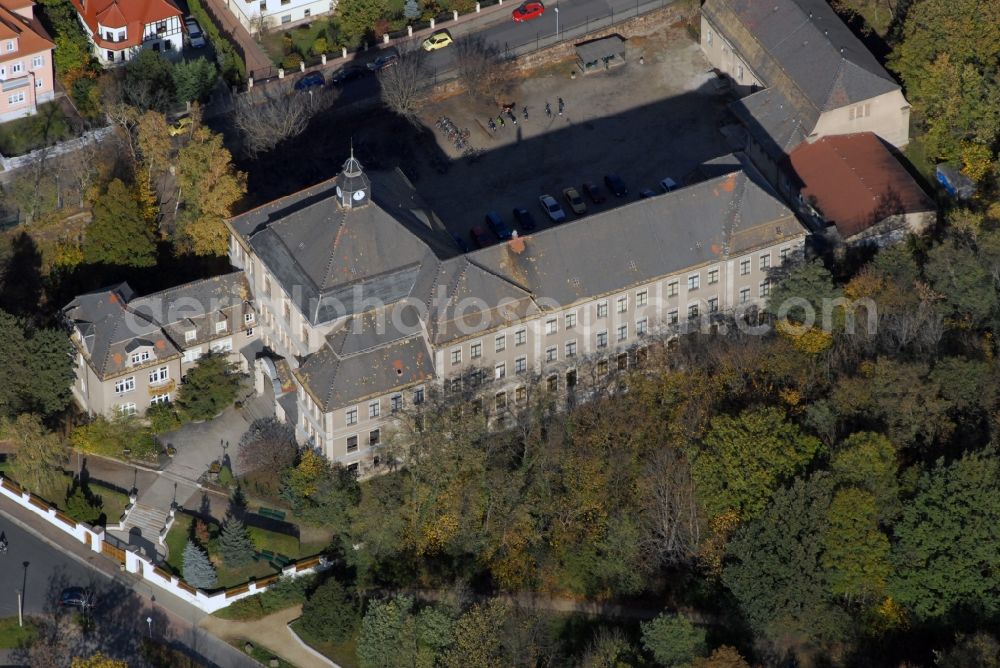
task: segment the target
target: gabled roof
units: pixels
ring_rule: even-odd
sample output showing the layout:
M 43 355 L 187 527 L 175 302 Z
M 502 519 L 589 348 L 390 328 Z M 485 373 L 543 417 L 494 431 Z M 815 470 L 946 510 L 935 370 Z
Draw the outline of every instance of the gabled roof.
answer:
M 802 183 L 801 195 L 830 222 L 834 223 L 841 237 L 846 239 L 859 233 L 890 216 L 898 214 L 934 211 L 934 204 L 916 182 L 876 135 L 869 132 L 825 137 L 811 144 L 803 144 L 793 151 L 788 159 L 794 171 Z
M 145 25 L 173 17 L 182 18 L 182 13 L 171 0 L 71 0 L 74 7 L 92 33 L 92 39 L 98 47 L 117 50 L 141 45 Z M 127 39 L 119 42 L 107 41 L 99 31 L 99 25 L 110 28 L 126 28 Z
M 35 3 L 15 0 L 0 0 L 0 39 L 17 39 L 17 50 L 13 52 L 3 52 L 0 56 L 0 60 L 7 60 L 15 57 L 19 58 L 25 55 L 52 49 L 55 45 L 31 9 Z M 32 14 L 30 19 L 25 14 Z
M 732 102 L 729 107 L 751 134 L 759 145 L 774 159 L 782 159 L 796 146 L 805 141 L 818 119 L 818 113 L 810 105 L 794 105 L 778 88 L 768 88 Z

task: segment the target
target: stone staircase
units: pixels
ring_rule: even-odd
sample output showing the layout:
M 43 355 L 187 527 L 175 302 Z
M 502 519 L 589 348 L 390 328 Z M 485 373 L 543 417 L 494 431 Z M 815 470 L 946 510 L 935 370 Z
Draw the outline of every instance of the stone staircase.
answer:
M 166 523 L 168 515 L 168 510 L 150 506 L 140 503 L 136 503 L 129 513 L 122 530 L 129 538 L 129 542 L 146 548 L 147 553 L 153 550 L 155 554 L 148 554 L 155 557 L 158 562 L 166 555 L 165 548 L 159 544 L 159 535 Z M 137 531 L 141 536 L 141 542 L 135 535 Z

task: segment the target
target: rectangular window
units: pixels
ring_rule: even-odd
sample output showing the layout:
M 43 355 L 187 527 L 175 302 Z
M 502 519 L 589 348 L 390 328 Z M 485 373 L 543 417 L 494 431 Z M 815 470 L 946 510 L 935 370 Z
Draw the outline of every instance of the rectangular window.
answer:
M 514 360 L 514 370 L 516 374 L 520 374 L 526 372 L 526 357 L 520 357 Z
M 308 8 L 304 10 L 303 15 L 303 16 L 308 18 L 309 17 L 311 16 L 311 9 Z
M 348 425 L 352 425 L 357 423 L 358 419 L 358 411 L 356 407 L 345 410 L 345 423 Z
M 355 462 L 350 464 L 345 469 L 350 473 L 357 475 L 359 471 L 359 463 Z
M 526 400 L 526 388 L 522 386 L 515 389 L 515 403 L 519 404 L 523 404 Z
M 710 313 L 718 313 L 718 298 L 713 297 L 707 301 L 708 311 Z
M 149 384 L 153 385 L 165 382 L 168 380 L 169 374 L 167 366 L 163 366 L 154 370 L 149 373 Z
M 17 74 L 22 72 L 23 70 L 23 63 L 19 62 L 17 62 L 12 64 L 12 74 Z
M 620 353 L 617 357 L 617 366 L 618 370 L 627 370 L 628 366 L 628 353 Z
M 564 326 L 566 330 L 573 329 L 576 325 L 576 317 L 577 317 L 575 313 L 567 313 L 564 317 Z
M 118 407 L 118 411 L 120 415 L 125 416 L 135 416 L 137 412 L 136 403 L 125 403 L 127 404 L 122 404 Z
M 708 32 L 707 30 L 707 36 L 706 40 L 708 45 L 711 46 L 713 45 L 713 31 L 709 30 Z
M 271 283 L 269 278 L 265 277 L 263 283 L 263 287 L 264 295 L 269 298 L 271 297 Z
M 390 399 L 390 410 L 394 413 L 400 411 L 402 408 L 403 402 L 401 394 L 393 394 Z
M 507 396 L 506 392 L 502 391 L 495 394 L 495 409 L 498 411 L 504 410 L 507 405 Z
M 526 344 L 526 329 L 520 329 L 515 332 L 515 345 L 518 346 Z
M 642 307 L 647 305 L 648 301 L 648 290 L 641 290 L 636 293 L 636 307 Z
M 222 353 L 231 352 L 233 347 L 231 338 L 216 342 L 215 342 L 210 345 L 210 351 L 213 353 L 220 354 Z
M 787 260 L 791 250 L 788 246 L 784 248 L 781 248 L 779 252 L 779 257 L 782 264 Z
M 502 362 L 495 365 L 495 379 L 498 380 L 505 378 L 506 374 L 506 369 L 505 364 L 506 363 Z
M 460 364 L 462 360 L 462 352 L 461 348 L 456 348 L 451 351 L 450 355 L 451 357 L 451 364 L 456 365 Z
M 619 342 L 627 339 L 628 333 L 628 329 L 626 324 L 622 324 L 617 329 L 617 339 Z
M 347 438 L 347 452 L 349 453 L 357 451 L 358 447 L 358 435 L 354 435 Z
M 749 275 L 751 268 L 751 262 L 749 258 L 745 258 L 740 260 L 739 264 L 740 268 L 740 275 Z
M 380 442 L 380 429 L 375 429 L 369 432 L 369 446 L 377 446 Z
M 667 297 L 673 297 L 678 295 L 678 281 L 671 281 L 667 283 Z
M 609 370 L 609 365 L 608 360 L 604 359 L 599 361 L 596 366 L 596 373 L 599 375 L 607 375 Z
M 495 352 L 503 352 L 506 348 L 506 336 L 501 334 L 495 337 Z
M 12 105 L 23 103 L 25 99 L 25 96 L 23 92 L 20 92 L 10 96 L 9 95 L 8 102 L 11 106 Z
M 130 363 L 133 365 L 139 364 L 149 360 L 152 354 L 148 351 L 143 351 L 139 353 L 133 353 L 130 357 Z
M 153 406 L 161 404 L 168 404 L 170 400 L 168 394 L 153 395 L 150 400 L 150 406 Z
M 616 301 L 616 309 L 617 313 L 623 313 L 627 312 L 628 306 L 628 296 L 619 296 Z
M 768 297 L 770 293 L 770 282 L 766 280 L 759 283 L 759 296 L 763 298 L 764 297 Z
M 117 380 L 115 383 L 115 393 L 120 395 L 127 393 L 135 389 L 135 381 L 134 377 L 128 377 L 126 378 Z
M 414 390 L 413 393 L 413 403 L 416 405 L 422 404 L 424 400 L 424 388 L 421 387 Z
M 739 292 L 740 304 L 747 304 L 750 300 L 750 288 L 742 288 Z
M 283 309 L 284 319 L 290 323 L 291 316 L 290 307 L 290 303 L 286 298 L 283 302 Z
M 215 329 L 216 333 L 224 333 L 227 329 L 227 320 L 222 320 L 218 322 L 217 321 Z
M 569 341 L 565 343 L 565 356 L 568 358 L 575 357 L 577 353 L 577 345 L 576 341 Z
M 688 277 L 687 282 L 687 289 L 690 291 L 697 290 L 700 286 L 700 274 L 695 274 Z
M 545 331 L 548 336 L 555 333 L 558 331 L 557 320 L 558 319 L 552 318 L 546 321 Z
M 38 77 L 37 77 L 35 81 L 35 84 L 36 88 L 41 88 L 44 86 L 44 82 L 42 78 Z
M 255 315 L 252 311 L 244 314 L 244 321 L 245 325 L 252 325 L 255 321 Z
M 688 319 L 696 319 L 699 315 L 699 307 L 696 303 L 688 306 Z
M 280 20 L 281 24 L 286 24 L 291 22 L 291 15 L 283 15 Z
M 608 311 L 608 305 L 607 301 L 602 301 L 597 304 L 597 317 L 602 318 L 607 317 Z
M 667 317 L 668 324 L 672 325 L 676 325 L 679 321 L 679 317 L 678 310 L 674 309 L 668 312 Z
M 566 383 L 567 387 L 571 388 L 576 386 L 577 382 L 577 372 L 574 368 L 566 372 Z
M 7 52 L 11 52 L 15 50 L 15 44 L 16 44 L 14 40 L 8 40 L 6 44 L 6 48 Z
M 189 349 L 184 352 L 182 360 L 186 363 L 192 363 L 196 361 L 200 358 L 203 350 L 199 347 L 197 348 Z
M 600 348 L 606 347 L 608 344 L 608 333 L 605 331 L 597 333 L 597 347 Z
M 185 341 L 188 342 L 194 341 L 196 339 L 197 333 L 195 329 L 190 329 L 185 332 Z
M 545 358 L 546 362 L 552 362 L 557 361 L 558 357 L 557 351 L 557 347 L 553 346 L 546 349 Z
M 554 392 L 558 390 L 558 376 L 552 375 L 546 379 L 547 391 Z
M 378 418 L 380 415 L 380 401 L 373 401 L 369 403 L 368 410 L 368 415 L 369 419 Z
M 470 357 L 473 359 L 479 359 L 482 355 L 482 342 L 476 342 L 471 344 L 470 349 Z
M 708 271 L 708 284 L 714 284 L 718 283 L 719 275 L 719 269 L 715 268 Z
M 647 319 L 644 318 L 636 321 L 636 336 L 645 336 L 647 333 Z
M 768 253 L 760 255 L 759 260 L 759 266 L 760 270 L 764 271 L 769 269 L 771 265 L 771 253 Z

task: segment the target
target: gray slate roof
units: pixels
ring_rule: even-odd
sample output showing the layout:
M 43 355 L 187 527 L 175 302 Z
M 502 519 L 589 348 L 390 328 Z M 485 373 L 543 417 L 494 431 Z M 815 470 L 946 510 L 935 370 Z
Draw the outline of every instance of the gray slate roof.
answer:
M 777 159 L 783 158 L 807 138 L 819 117 L 815 109 L 807 105 L 793 105 L 785 95 L 776 88 L 768 88 L 731 103 L 730 108 L 768 154 Z
M 625 52 L 624 40 L 619 35 L 610 35 L 610 36 L 575 45 L 575 49 L 578 56 L 584 63 L 598 61 L 607 56 L 612 55 L 621 57 Z

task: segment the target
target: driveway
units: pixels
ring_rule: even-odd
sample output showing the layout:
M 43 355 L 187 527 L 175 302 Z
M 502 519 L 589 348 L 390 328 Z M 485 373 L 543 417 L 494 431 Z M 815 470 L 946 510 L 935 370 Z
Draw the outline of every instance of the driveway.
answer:
M 234 407 L 229 407 L 219 416 L 211 420 L 198 423 L 189 423 L 174 431 L 161 434 L 158 439 L 165 446 L 171 445 L 176 449 L 176 453 L 164 471 L 186 481 L 195 482 L 206 472 L 213 461 L 226 457 L 235 458 L 238 442 L 248 428 L 248 422 L 241 412 Z

